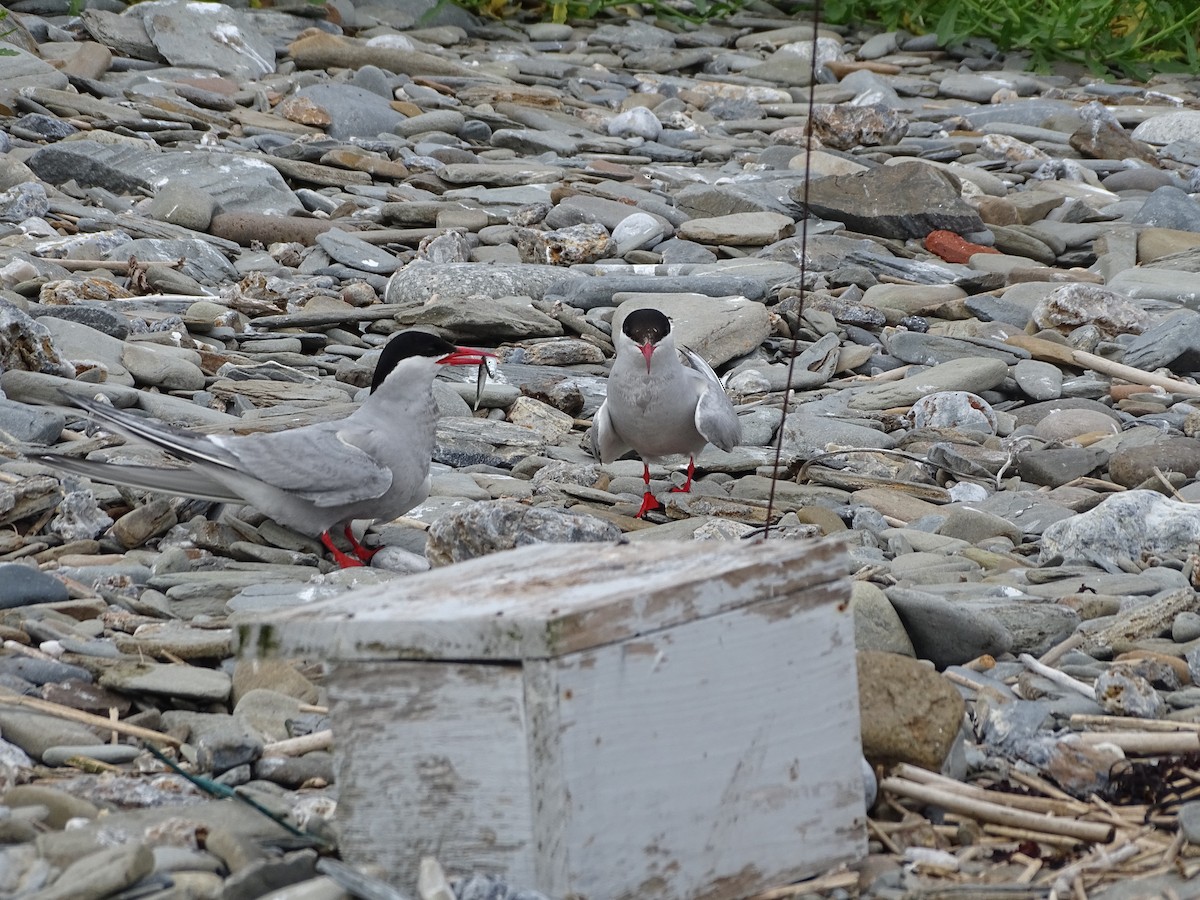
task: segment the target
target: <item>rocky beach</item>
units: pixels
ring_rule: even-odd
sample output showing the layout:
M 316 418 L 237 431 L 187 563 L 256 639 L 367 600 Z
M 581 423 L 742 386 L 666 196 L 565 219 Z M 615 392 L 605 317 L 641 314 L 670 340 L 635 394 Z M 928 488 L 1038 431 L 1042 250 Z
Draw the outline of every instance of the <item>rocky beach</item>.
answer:
M 0 25 L 0 896 L 37 900 L 386 897 L 388 874 L 337 865 L 335 749 L 319 659 L 246 660 L 234 653 L 238 626 L 254 617 L 529 543 L 840 538 L 850 558 L 864 752 L 875 771 L 867 860 L 763 897 L 1194 897 L 1200 861 L 1200 85 L 1194 74 L 1161 74 L 1147 83 L 1106 80 L 1074 65 L 1039 74 L 982 40 L 944 48 L 933 37 L 819 25 L 760 2 L 701 26 L 670 18 L 601 17 L 585 23 L 498 21 L 414 0 L 282 2 L 269 9 L 179 2 L 15 0 Z M 434 382 L 440 416 L 430 498 L 399 519 L 366 528 L 371 566 L 338 570 L 317 540 L 282 528 L 256 510 L 97 485 L 36 461 L 43 452 L 131 464 L 178 464 L 96 426 L 63 396 L 94 398 L 207 434 L 270 432 L 347 415 L 366 394 L 383 343 L 414 325 L 498 355 L 481 393 L 473 370 Z M 676 494 L 687 460 L 649 470 L 663 507 L 638 519 L 643 463 L 633 456 L 603 466 L 589 454 L 588 426 L 605 395 L 614 317 L 644 305 L 668 312 L 676 335 L 720 373 L 742 423 L 742 445 L 698 454 L 692 492 Z M 537 898 L 527 887 L 429 865 L 423 900 Z

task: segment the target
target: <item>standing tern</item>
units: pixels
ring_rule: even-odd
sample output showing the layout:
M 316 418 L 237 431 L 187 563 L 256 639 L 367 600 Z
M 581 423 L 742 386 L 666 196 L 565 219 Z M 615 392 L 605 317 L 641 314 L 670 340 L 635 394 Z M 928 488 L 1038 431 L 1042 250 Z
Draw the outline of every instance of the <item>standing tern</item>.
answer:
M 693 457 L 709 443 L 729 452 L 741 441 L 741 426 L 735 410 L 715 372 L 701 356 L 685 346 L 676 346 L 668 317 L 658 309 L 644 308 L 631 311 L 625 318 L 615 340 L 616 357 L 609 375 L 606 399 L 594 417 L 591 440 L 593 454 L 606 464 L 632 449 L 643 459 L 645 491 L 637 519 L 660 505 L 649 490 L 649 463 L 677 453 L 689 455 L 686 483 L 672 492 L 690 492 L 695 465 Z
M 355 519 L 395 519 L 428 497 L 437 414 L 432 384 L 437 365 L 482 365 L 491 353 L 454 345 L 428 332 L 412 330 L 400 333 L 385 345 L 376 367 L 369 395 L 359 408 L 344 418 L 279 432 L 243 435 L 203 435 L 80 397 L 67 398 L 119 433 L 155 446 L 193 464 L 187 468 L 128 466 L 46 454 L 35 458 L 50 465 L 102 482 L 221 502 L 249 504 L 284 526 L 319 538 L 341 567 L 365 565 L 375 551 L 366 550 L 353 536 L 350 523 Z M 357 559 L 342 552 L 332 541 L 329 530 L 341 524 Z

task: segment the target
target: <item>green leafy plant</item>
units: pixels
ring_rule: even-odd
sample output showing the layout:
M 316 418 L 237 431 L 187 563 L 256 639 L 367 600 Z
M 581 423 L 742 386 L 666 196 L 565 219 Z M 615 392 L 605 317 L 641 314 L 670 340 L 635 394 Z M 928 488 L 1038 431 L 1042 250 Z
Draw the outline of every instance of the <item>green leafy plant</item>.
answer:
M 902 29 L 917 33 L 936 33 L 942 44 L 954 44 L 972 37 L 988 37 L 1004 50 L 1017 48 L 1029 51 L 1034 68 L 1045 70 L 1057 58 L 1082 63 L 1096 73 L 1115 73 L 1144 79 L 1153 71 L 1195 71 L 1200 63 L 1200 5 L 1193 0 L 826 0 L 823 17 L 835 24 L 875 21 L 890 30 Z
M 17 51 L 10 48 L 0 47 L 0 56 L 17 56 Z M 0 30 L 0 40 L 3 40 L 16 29 Z M 8 16 L 8 10 L 0 7 L 0 23 Z

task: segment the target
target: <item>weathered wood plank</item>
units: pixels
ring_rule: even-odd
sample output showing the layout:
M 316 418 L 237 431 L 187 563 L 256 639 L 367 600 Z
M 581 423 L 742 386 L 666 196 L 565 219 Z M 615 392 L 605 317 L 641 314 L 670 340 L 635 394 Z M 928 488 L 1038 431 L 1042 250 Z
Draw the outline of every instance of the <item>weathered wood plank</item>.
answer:
M 381 865 L 397 883 L 415 883 L 420 858 L 432 854 L 451 871 L 511 872 L 515 884 L 533 884 L 532 813 L 529 802 L 529 769 L 526 756 L 523 676 L 519 666 L 397 662 L 356 664 L 337 667 L 330 678 L 331 714 L 339 737 L 335 745 L 343 858 L 353 865 Z
M 858 746 L 858 716 L 853 653 L 839 652 L 853 644 L 852 620 L 827 607 L 797 610 L 789 597 L 550 661 L 557 676 L 558 727 L 544 742 L 557 748 L 551 767 L 533 760 L 534 775 L 547 781 L 534 791 L 558 801 L 541 812 L 560 831 L 542 861 L 538 885 L 551 896 L 574 895 L 589 900 L 647 900 L 651 898 L 734 899 L 817 872 L 866 850 L 860 763 L 851 751 Z M 566 775 L 554 790 L 555 766 Z M 814 588 L 830 602 L 835 594 Z
M 548 658 L 717 614 L 772 596 L 794 596 L 797 604 L 809 603 L 803 589 L 845 577 L 848 567 L 839 539 L 818 541 L 724 542 L 659 542 L 630 545 L 572 544 L 535 545 L 485 557 L 284 612 L 238 617 L 237 637 L 242 656 L 315 655 L 337 659 L 466 659 L 503 660 Z

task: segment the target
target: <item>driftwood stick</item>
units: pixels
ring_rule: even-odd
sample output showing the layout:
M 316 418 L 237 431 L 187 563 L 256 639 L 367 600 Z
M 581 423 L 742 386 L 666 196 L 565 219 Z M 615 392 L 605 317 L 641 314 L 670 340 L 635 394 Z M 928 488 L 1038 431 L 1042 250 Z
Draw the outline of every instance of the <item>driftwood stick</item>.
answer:
M 262 755 L 281 757 L 299 756 L 311 751 L 329 749 L 333 744 L 333 733 L 331 729 L 327 729 L 310 734 L 266 744 L 263 748 Z
M 1064 849 L 1070 849 L 1078 846 L 1082 842 L 1075 838 L 1001 825 L 993 824 L 984 824 L 983 833 L 1018 841 L 1033 841 Z
M 1169 377 L 1159 376 L 1134 367 L 1114 362 L 1101 356 L 1024 334 L 1015 334 L 1006 339 L 1006 343 L 1029 351 L 1036 359 L 1075 366 L 1126 380 L 1136 384 L 1158 386 L 1168 391 L 1189 396 L 1200 396 L 1200 386 Z
M 895 777 L 888 777 L 881 782 L 880 789 L 894 794 L 941 807 L 947 810 L 972 817 L 980 821 L 1070 837 L 1093 843 L 1106 843 L 1112 839 L 1114 828 L 1107 824 L 1075 820 L 1014 809 L 994 803 L 967 797 L 945 790 Z
M 898 856 L 902 854 L 902 849 L 880 826 L 876 821 L 868 817 L 867 822 L 868 830 L 892 853 Z
M 1034 878 L 1041 869 L 1043 864 L 1041 859 L 1031 859 L 1023 857 L 1017 861 L 1018 854 L 1014 854 L 1014 860 L 1026 866 L 1025 870 L 1014 880 L 1018 884 L 1031 884 Z
M 60 718 L 77 722 L 103 730 L 111 730 L 149 742 L 178 747 L 181 741 L 169 735 L 149 729 L 106 718 L 69 707 L 32 697 L 23 696 L 4 689 L 0 689 L 0 703 L 22 706 Z
M 1092 714 L 1072 714 L 1069 720 L 1070 725 L 1081 730 L 1088 727 L 1119 729 L 1125 731 L 1132 730 L 1169 733 L 1196 732 L 1200 733 L 1200 722 L 1191 722 L 1167 720 L 1153 720 L 1116 716 Z
M 858 885 L 860 878 L 856 872 L 844 871 L 831 873 L 803 882 L 773 888 L 752 896 L 749 900 L 783 900 L 801 895 L 836 890 L 845 890 L 854 888 Z
M 1114 849 L 1104 848 L 1097 848 L 1091 855 L 1068 866 L 1056 873 L 1050 873 L 1053 877 L 1053 890 L 1061 897 L 1070 893 L 1073 880 L 1085 872 L 1099 872 L 1115 868 L 1138 854 L 1140 848 L 1134 843 L 1128 843 Z
M 1058 685 L 1075 691 L 1090 699 L 1095 700 L 1095 692 L 1092 686 L 1086 684 L 1058 670 L 1044 664 L 1035 659 L 1031 655 L 1023 653 L 1018 656 L 1019 661 L 1030 671 L 1051 681 Z
M 1008 777 L 1012 780 L 1030 789 L 1038 791 L 1045 796 L 1068 802 L 1081 802 L 1056 786 L 1037 775 L 1014 768 L 1009 770 Z
M 977 691 L 981 689 L 984 685 L 959 673 L 951 671 L 946 671 L 942 673 L 943 677 L 958 686 Z
M 966 784 L 909 764 L 900 764 L 892 771 L 895 776 L 931 786 L 969 798 L 991 802 L 1011 808 L 1024 809 L 1032 812 L 1074 816 L 1082 815 L 1091 808 L 1085 803 L 1071 799 L 1064 800 L 994 792 L 974 785 Z
M 1079 632 L 1074 632 L 1065 639 L 1049 649 L 1041 656 L 1039 661 L 1048 666 L 1052 666 L 1064 655 L 1069 651 L 1076 648 L 1082 644 L 1085 639 L 1083 634 Z
M 1118 747 L 1125 752 L 1146 755 L 1169 755 L 1200 751 L 1200 732 L 1172 732 L 1142 731 L 1127 732 L 1114 731 L 1110 732 L 1083 732 L 1078 735 L 1083 743 L 1091 745 L 1102 744 L 1111 744 Z

